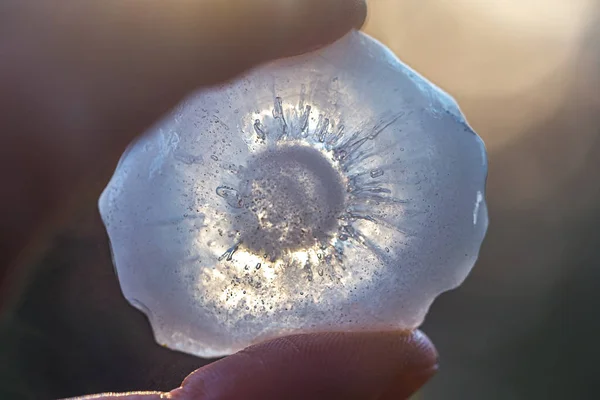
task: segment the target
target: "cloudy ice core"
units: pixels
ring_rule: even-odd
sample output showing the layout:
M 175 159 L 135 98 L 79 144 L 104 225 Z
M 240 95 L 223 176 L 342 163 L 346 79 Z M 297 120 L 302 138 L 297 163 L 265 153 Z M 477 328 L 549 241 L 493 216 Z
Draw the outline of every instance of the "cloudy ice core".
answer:
M 229 83 L 193 94 L 127 149 L 100 200 L 100 211 L 110 239 L 118 279 L 126 299 L 148 316 L 158 344 L 206 358 L 227 355 L 258 341 L 292 333 L 343 330 L 413 329 L 420 324 L 436 296 L 461 284 L 476 261 L 488 225 L 485 193 L 487 166 L 485 146 L 467 122 L 453 99 L 397 59 L 387 48 L 361 32 L 352 32 L 331 46 L 312 53 L 263 65 Z

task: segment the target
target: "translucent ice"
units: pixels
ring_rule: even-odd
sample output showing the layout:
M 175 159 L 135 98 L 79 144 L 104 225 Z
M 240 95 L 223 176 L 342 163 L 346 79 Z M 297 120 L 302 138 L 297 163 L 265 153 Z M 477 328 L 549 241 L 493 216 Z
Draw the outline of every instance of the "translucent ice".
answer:
M 406 66 L 378 42 L 355 31 L 331 46 L 313 53 L 265 65 L 228 84 L 194 94 L 128 149 L 100 200 L 100 210 L 110 238 L 119 281 L 127 299 L 147 315 L 160 345 L 201 356 L 225 355 L 260 340 L 293 332 L 413 328 L 420 324 L 435 296 L 460 284 L 474 265 L 488 224 L 484 195 L 487 165 L 483 143 L 466 122 L 454 100 Z

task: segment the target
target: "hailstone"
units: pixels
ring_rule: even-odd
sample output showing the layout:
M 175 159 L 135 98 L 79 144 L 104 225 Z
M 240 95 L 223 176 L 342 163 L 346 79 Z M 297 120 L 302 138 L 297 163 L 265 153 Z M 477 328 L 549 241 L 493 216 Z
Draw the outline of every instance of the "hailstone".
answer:
M 455 100 L 397 59 L 385 46 L 356 30 L 328 47 L 303 55 L 266 64 L 231 82 L 193 94 L 127 149 L 98 204 L 108 232 L 119 282 L 127 300 L 147 315 L 158 344 L 206 358 L 229 354 L 258 341 L 292 333 L 343 330 L 413 329 L 421 324 L 434 297 L 461 284 L 476 261 L 488 224 L 484 195 L 487 167 L 485 146 L 466 121 Z

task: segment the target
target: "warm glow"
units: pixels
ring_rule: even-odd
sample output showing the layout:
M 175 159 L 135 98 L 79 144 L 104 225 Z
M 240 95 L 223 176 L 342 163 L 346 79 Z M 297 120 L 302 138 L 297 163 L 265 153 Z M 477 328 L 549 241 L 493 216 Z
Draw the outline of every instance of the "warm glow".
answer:
M 503 25 L 510 29 L 530 32 L 532 34 L 546 36 L 554 36 L 561 39 L 578 37 L 589 20 L 593 4 L 593 0 L 512 0 L 490 1 L 458 0 L 440 0 L 449 6 L 470 14 L 471 17 L 483 19 L 487 22 L 492 21 L 499 25 Z
M 491 1 L 471 0 L 433 0 L 425 2 L 418 0 L 375 0 L 370 3 L 370 18 L 364 30 L 386 44 L 403 60 L 456 97 L 471 123 L 482 135 L 489 149 L 505 146 L 513 142 L 532 127 L 559 112 L 575 71 L 585 36 L 589 29 L 597 2 L 590 0 L 512 0 Z

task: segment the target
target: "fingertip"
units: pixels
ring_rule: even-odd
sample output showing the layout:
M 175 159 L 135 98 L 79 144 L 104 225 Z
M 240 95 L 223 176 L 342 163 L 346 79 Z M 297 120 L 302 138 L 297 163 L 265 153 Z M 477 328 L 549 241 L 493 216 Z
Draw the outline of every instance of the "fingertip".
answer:
M 389 385 L 383 389 L 382 394 L 375 399 L 380 400 L 399 400 L 408 399 L 421 389 L 437 372 L 439 367 L 438 362 L 438 354 L 433 344 L 430 340 L 423 332 L 417 330 L 407 334 L 406 338 L 407 344 L 405 348 L 409 351 L 405 357 L 411 365 L 400 369 L 396 377 L 392 379 Z
M 423 332 L 419 330 L 415 330 L 407 333 L 407 339 L 410 343 L 408 347 L 414 347 L 416 352 L 423 363 L 423 365 L 426 369 L 430 367 L 434 367 L 437 369 L 439 356 L 436 349 L 434 345 L 428 336 Z
M 276 339 L 253 346 L 201 369 L 190 375 L 179 388 L 171 393 L 174 399 L 185 400 L 195 398 L 224 400 L 243 398 L 248 400 L 291 399 L 345 399 L 399 399 L 408 397 L 422 386 L 437 370 L 437 353 L 428 338 L 419 331 L 411 332 L 349 333 L 327 333 L 290 336 Z

